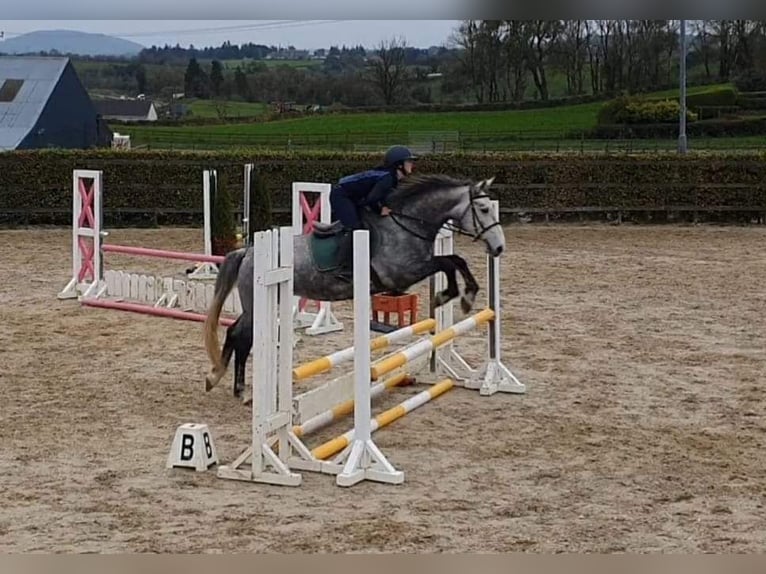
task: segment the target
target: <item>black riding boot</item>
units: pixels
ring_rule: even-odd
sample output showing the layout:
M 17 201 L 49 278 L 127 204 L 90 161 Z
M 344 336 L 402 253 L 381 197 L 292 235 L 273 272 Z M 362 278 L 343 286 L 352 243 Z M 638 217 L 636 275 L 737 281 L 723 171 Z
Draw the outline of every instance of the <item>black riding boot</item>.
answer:
M 339 246 L 338 258 L 340 262 L 336 277 L 344 282 L 353 283 L 353 229 L 347 229 L 343 231 Z

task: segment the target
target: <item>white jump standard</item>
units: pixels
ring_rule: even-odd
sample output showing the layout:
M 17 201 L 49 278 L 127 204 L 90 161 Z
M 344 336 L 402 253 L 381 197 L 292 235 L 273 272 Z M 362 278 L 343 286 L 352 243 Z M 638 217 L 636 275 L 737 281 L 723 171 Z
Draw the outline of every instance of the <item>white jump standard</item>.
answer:
M 526 392 L 526 387 L 501 360 L 501 332 L 500 258 L 487 255 L 487 276 L 488 308 L 493 314 L 487 318 L 488 330 L 487 339 L 488 359 L 480 370 L 474 369 L 463 359 L 454 347 L 454 337 L 442 342 L 434 356 L 433 364 L 436 372 L 454 379 L 456 384 L 469 389 L 478 390 L 481 395 L 487 396 L 499 392 L 522 394 Z M 437 322 L 437 331 L 441 332 L 453 325 L 454 302 L 451 302 L 437 309 L 434 314 Z M 453 237 L 451 232 L 442 229 L 436 243 L 436 250 L 439 254 L 446 255 L 453 253 Z M 444 278 L 438 275 L 431 278 L 431 292 L 437 292 L 444 288 Z M 491 202 L 496 218 L 500 215 L 499 202 L 495 200 Z
M 331 208 L 330 201 L 331 185 L 326 183 L 302 182 L 292 182 L 292 223 L 295 235 L 312 234 L 315 221 L 326 225 L 331 223 Z M 312 302 L 319 308 L 315 314 L 305 310 L 312 301 L 307 299 L 295 297 L 294 321 L 297 328 L 305 328 L 306 335 L 319 335 L 343 330 L 343 324 L 333 315 L 331 302 L 326 301 L 316 301 Z M 307 193 L 319 195 L 312 206 L 308 203 Z
M 369 230 L 356 230 L 353 235 L 354 266 L 354 346 L 358 351 L 354 357 L 355 389 L 354 417 L 355 427 L 353 440 L 333 462 L 325 467 L 328 471 L 339 472 L 335 482 L 340 486 L 351 486 L 363 480 L 395 484 L 401 484 L 404 480 L 404 473 L 395 469 L 372 440 L 370 389 L 370 354 L 368 350 L 370 338 L 370 315 L 371 309 L 370 286 L 370 257 Z
M 251 445 L 231 465 L 219 467 L 218 474 L 219 478 L 292 486 L 300 486 L 302 477 L 291 469 L 320 471 L 321 463 L 313 458 L 310 452 L 293 431 L 291 411 L 292 381 L 293 328 L 279 328 L 291 323 L 279 318 L 291 317 L 293 310 L 293 231 L 291 227 L 283 227 L 278 231 L 272 230 L 255 233 L 253 247 L 254 266 L 253 299 L 257 303 L 253 310 L 253 361 L 259 367 L 253 370 L 252 432 Z

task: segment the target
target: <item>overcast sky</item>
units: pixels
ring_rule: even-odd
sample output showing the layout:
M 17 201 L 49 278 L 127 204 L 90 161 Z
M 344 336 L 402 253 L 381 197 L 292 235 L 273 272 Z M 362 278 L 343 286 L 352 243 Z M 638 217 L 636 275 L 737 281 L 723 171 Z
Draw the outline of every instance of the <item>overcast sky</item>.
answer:
M 289 20 L 270 21 L 244 20 L 174 20 L 106 20 L 102 21 L 62 20 L 0 20 L 0 30 L 9 38 L 19 34 L 37 30 L 64 30 L 95 31 L 128 39 L 146 46 L 178 43 L 185 47 L 192 44 L 198 47 L 218 45 L 227 40 L 234 44 L 251 42 L 269 45 L 292 45 L 300 49 L 326 48 L 332 45 L 360 45 L 370 47 L 396 36 L 403 37 L 409 46 L 426 47 L 445 44 L 460 21 L 450 20 Z

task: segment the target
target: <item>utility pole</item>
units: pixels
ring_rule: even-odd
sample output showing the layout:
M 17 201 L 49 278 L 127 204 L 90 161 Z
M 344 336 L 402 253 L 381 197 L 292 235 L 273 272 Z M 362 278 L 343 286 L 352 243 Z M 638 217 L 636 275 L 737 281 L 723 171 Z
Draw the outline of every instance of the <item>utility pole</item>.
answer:
M 680 60 L 679 64 L 680 72 L 679 76 L 680 92 L 680 108 L 679 127 L 678 150 L 679 154 L 685 154 L 687 150 L 686 121 L 686 56 L 687 52 L 686 43 L 686 20 L 680 20 Z

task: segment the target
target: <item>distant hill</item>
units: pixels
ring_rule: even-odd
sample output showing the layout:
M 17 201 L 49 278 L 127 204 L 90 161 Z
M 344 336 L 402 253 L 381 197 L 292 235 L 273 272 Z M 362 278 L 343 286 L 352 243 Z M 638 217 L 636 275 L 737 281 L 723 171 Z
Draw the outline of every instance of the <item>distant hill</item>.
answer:
M 131 56 L 136 55 L 145 47 L 138 43 L 102 34 L 63 30 L 47 30 L 27 33 L 0 42 L 0 54 L 36 54 L 40 52 L 50 52 L 55 50 L 62 55 L 68 54 L 86 56 Z

